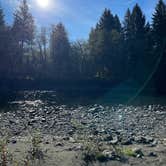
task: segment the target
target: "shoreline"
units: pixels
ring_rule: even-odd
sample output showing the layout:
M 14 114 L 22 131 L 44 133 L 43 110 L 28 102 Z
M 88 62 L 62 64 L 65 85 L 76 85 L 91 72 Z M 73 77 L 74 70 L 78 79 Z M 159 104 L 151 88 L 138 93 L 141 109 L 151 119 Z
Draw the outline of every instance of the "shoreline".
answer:
M 29 151 L 34 150 L 33 140 L 39 141 L 36 146 L 40 149 L 44 162 L 37 160 L 43 166 L 48 165 L 52 166 L 57 165 L 61 166 L 76 165 L 81 166 L 86 162 L 90 162 L 89 165 L 104 165 L 104 164 L 116 166 L 127 165 L 143 166 L 139 164 L 146 165 L 163 166 L 166 162 L 165 156 L 166 152 L 166 107 L 158 105 L 140 106 L 125 106 L 121 105 L 117 106 L 107 106 L 97 105 L 73 107 L 68 107 L 64 105 L 58 106 L 54 104 L 49 106 L 39 100 L 38 101 L 32 102 L 14 103 L 19 109 L 12 112 L 0 113 L 1 140 L 5 136 L 4 132 L 8 133 L 8 142 L 6 145 L 8 148 L 19 162 L 25 158 L 24 156 L 29 155 Z M 30 163 L 33 160 L 28 159 Z M 87 154 L 90 158 L 87 159 Z

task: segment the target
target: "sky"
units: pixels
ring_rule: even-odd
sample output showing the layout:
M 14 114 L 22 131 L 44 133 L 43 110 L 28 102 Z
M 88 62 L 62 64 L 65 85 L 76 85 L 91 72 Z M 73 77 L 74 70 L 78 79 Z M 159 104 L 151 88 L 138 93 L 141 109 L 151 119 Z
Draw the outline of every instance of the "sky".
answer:
M 95 26 L 105 8 L 109 8 L 113 14 L 117 14 L 122 22 L 127 8 L 132 9 L 137 2 L 141 7 L 148 21 L 151 21 L 152 14 L 158 1 L 159 0 L 49 0 L 49 5 L 46 7 L 41 7 L 38 3 L 39 0 L 28 0 L 28 1 L 32 15 L 34 16 L 37 27 L 43 26 L 50 27 L 50 25 L 56 24 L 61 21 L 65 26 L 67 30 L 69 37 L 72 41 L 79 39 L 87 39 L 90 32 L 91 28 Z M 15 10 L 16 10 L 18 6 L 19 0 L 0 0 L 0 5 L 4 10 L 5 18 L 8 24 L 12 25 L 13 19 L 13 14 Z

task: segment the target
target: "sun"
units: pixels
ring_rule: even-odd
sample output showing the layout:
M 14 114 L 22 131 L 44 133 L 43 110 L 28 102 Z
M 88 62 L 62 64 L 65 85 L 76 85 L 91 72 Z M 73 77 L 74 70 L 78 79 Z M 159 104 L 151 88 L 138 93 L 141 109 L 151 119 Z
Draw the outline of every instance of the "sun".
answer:
M 49 0 L 37 0 L 37 4 L 41 7 L 43 8 L 47 8 L 49 5 Z

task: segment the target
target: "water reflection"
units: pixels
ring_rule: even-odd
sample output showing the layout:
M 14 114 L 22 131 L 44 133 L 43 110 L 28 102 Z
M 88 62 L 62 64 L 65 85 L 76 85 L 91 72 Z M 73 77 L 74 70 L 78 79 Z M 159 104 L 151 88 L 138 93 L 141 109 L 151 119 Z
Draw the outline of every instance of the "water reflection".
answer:
M 48 106 L 61 105 L 75 106 L 82 105 L 91 105 L 95 104 L 106 105 L 117 105 L 121 104 L 126 105 L 148 105 L 155 104 L 166 105 L 166 99 L 165 97 L 148 95 L 140 95 L 135 98 L 136 99 L 129 103 L 127 102 L 132 98 L 133 94 L 131 93 L 111 93 L 111 89 L 109 92 L 96 91 L 94 90 L 88 91 L 75 91 L 71 90 L 63 91 L 41 91 L 37 90 L 39 91 L 25 91 L 13 92 L 9 94 L 7 100 L 5 97 L 1 102 L 1 111 L 3 105 L 3 110 L 11 108 L 12 109 L 14 109 L 16 105 L 17 106 L 25 107 L 32 108 L 30 107 L 36 108 L 40 108 L 44 105 L 50 107 Z M 121 115 L 119 115 L 119 118 L 121 118 Z

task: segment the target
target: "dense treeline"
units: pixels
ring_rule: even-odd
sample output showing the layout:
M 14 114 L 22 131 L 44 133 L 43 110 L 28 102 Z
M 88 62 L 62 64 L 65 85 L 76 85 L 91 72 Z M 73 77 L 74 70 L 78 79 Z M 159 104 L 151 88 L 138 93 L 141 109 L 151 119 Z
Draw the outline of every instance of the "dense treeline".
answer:
M 143 13 L 139 5 L 137 3 L 132 10 L 128 9 L 125 15 L 123 22 L 120 21 L 118 15 L 113 15 L 109 9 L 105 9 L 101 17 L 96 25 L 96 27 L 92 28 L 87 41 L 82 41 L 70 42 L 64 25 L 60 23 L 51 27 L 51 31 L 43 27 L 39 30 L 36 29 L 34 19 L 29 10 L 26 0 L 22 0 L 21 4 L 15 12 L 13 25 L 9 26 L 5 23 L 3 9 L 0 7 L 0 79 L 28 79 L 33 80 L 42 79 L 46 81 L 50 79 L 57 80 L 110 80 L 116 82 L 118 82 L 130 79 L 142 84 L 151 82 L 159 90 L 164 91 L 166 82 L 165 73 L 166 75 L 166 4 L 161 0 L 159 0 L 152 18 L 152 23 L 147 22 Z

